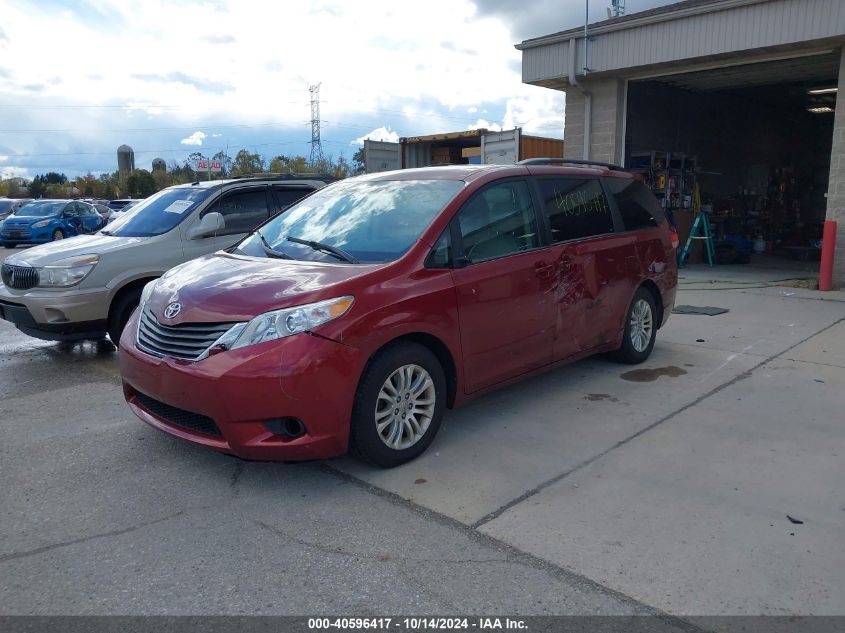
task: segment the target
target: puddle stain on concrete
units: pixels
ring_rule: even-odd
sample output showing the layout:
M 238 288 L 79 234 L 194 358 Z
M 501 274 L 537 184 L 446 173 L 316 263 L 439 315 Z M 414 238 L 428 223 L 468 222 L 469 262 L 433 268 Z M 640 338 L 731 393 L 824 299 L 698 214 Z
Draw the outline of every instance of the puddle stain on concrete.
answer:
M 620 375 L 621 379 L 634 382 L 652 382 L 663 376 L 674 378 L 687 374 L 686 370 L 676 366 L 667 366 L 663 367 L 650 369 L 639 369 L 626 372 Z
M 584 396 L 584 399 L 595 402 L 596 401 L 602 401 L 606 400 L 613 403 L 617 403 L 620 401 L 615 397 L 611 396 L 610 394 L 600 393 L 591 393 Z

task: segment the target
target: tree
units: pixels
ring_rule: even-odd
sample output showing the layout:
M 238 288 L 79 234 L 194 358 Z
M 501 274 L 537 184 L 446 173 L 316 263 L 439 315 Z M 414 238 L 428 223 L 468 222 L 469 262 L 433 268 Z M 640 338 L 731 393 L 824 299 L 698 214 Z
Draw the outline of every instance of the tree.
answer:
M 149 171 L 142 169 L 135 169 L 127 179 L 127 194 L 133 197 L 145 198 L 156 192 L 156 183 Z
M 47 174 L 41 175 L 37 175 L 30 184 L 28 188 L 30 197 L 39 198 L 48 193 L 47 190 L 49 185 L 63 185 L 67 183 L 67 178 L 64 174 L 60 174 L 56 172 L 48 172 Z M 55 187 L 52 191 L 56 191 Z
M 272 160 L 269 167 L 269 171 L 275 173 L 302 173 L 308 171 L 307 166 L 307 159 L 302 156 L 287 157 L 289 156 L 279 155 Z
M 84 176 L 75 178 L 75 185 L 81 196 L 98 198 L 101 197 L 102 183 L 90 172 Z
M 241 149 L 235 156 L 231 170 L 232 176 L 254 173 L 260 173 L 265 171 L 266 165 L 264 158 L 260 154 L 252 153 L 245 149 Z
M 224 151 L 220 150 L 212 156 L 212 161 L 219 162 L 222 170 L 220 173 L 223 178 L 228 178 L 231 173 L 233 162 L 232 158 Z
M 353 154 L 352 159 L 352 170 L 353 175 L 363 174 L 366 170 L 365 159 L 365 150 L 364 145 Z

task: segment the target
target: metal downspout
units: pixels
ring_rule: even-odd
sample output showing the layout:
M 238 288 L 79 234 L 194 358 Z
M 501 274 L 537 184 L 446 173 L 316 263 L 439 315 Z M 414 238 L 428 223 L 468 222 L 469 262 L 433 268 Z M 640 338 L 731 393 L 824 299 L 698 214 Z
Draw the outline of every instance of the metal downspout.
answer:
M 569 41 L 569 72 L 568 79 L 570 85 L 576 87 L 585 96 L 584 111 L 584 133 L 583 160 L 590 160 L 592 97 L 592 94 L 579 84 L 576 78 L 576 39 L 572 37 Z

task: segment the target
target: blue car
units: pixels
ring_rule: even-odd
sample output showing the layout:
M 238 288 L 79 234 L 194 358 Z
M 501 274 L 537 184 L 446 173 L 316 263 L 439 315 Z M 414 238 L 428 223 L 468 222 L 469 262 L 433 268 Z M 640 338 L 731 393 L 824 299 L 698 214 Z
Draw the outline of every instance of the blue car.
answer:
M 103 227 L 104 222 L 93 206 L 81 201 L 69 200 L 37 200 L 22 206 L 16 213 L 0 223 L 0 243 L 7 248 L 13 248 L 19 244 L 39 244 L 77 235 L 94 233 Z

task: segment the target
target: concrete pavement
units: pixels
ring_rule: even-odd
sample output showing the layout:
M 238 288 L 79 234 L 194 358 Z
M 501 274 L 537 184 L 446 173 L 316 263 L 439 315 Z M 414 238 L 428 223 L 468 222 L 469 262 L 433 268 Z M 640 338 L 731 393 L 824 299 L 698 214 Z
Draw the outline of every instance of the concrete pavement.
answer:
M 409 613 L 629 614 L 663 612 L 676 615 L 845 613 L 845 496 L 845 425 L 845 295 L 759 284 L 719 268 L 686 270 L 677 303 L 728 307 L 731 312 L 717 316 L 672 315 L 649 361 L 640 367 L 619 366 L 597 357 L 535 377 L 448 413 L 440 434 L 423 458 L 391 471 L 376 470 L 346 458 L 302 465 L 243 462 L 178 442 L 139 423 L 123 405 L 113 350 L 108 342 L 65 346 L 31 340 L 0 322 L 0 507 L 0 614 Z

